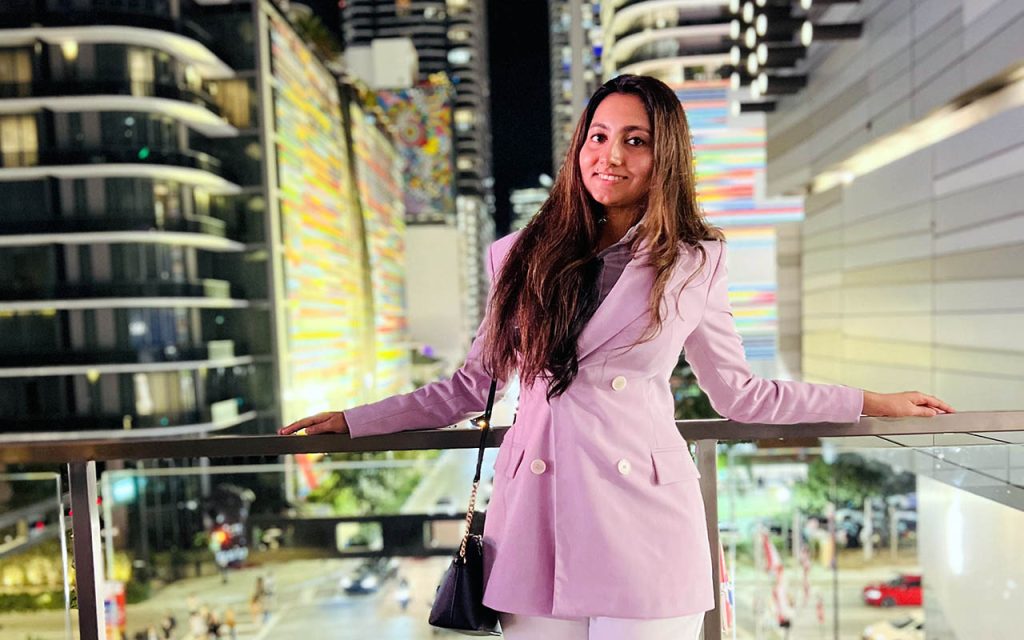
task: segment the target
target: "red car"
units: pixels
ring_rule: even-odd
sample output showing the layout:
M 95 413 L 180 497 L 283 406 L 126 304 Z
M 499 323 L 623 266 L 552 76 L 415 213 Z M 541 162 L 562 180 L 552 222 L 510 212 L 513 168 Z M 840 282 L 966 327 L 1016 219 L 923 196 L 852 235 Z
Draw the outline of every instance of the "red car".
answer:
M 869 585 L 864 588 L 863 597 L 866 604 L 874 606 L 890 607 L 895 606 L 920 606 L 922 602 L 922 583 L 920 574 L 900 574 L 894 579 L 888 582 Z

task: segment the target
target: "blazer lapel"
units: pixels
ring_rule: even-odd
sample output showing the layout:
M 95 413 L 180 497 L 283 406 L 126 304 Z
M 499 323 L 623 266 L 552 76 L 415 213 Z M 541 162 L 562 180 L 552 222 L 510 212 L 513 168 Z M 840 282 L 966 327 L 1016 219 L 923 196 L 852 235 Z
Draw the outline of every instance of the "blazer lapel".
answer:
M 648 311 L 651 290 L 653 285 L 653 269 L 648 266 L 642 256 L 636 256 L 626 265 L 622 274 L 582 331 L 578 340 L 577 352 L 579 362 L 613 338 L 632 322 Z

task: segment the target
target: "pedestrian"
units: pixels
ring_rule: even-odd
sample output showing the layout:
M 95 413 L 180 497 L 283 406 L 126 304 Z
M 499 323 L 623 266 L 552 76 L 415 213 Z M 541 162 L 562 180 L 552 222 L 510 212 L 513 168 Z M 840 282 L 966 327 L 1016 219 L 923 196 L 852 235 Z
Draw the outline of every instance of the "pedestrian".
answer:
M 190 593 L 186 599 L 186 604 L 188 612 L 190 615 L 195 613 L 199 611 L 200 605 L 199 599 L 195 593 Z
M 221 623 L 218 614 L 212 610 L 208 612 L 206 619 L 207 629 L 207 636 L 209 640 L 215 640 L 221 636 Z
M 235 610 L 231 605 L 226 608 L 224 619 L 224 623 L 228 630 L 228 633 L 231 640 L 237 640 L 237 622 Z
M 208 629 L 206 621 L 207 615 L 206 607 L 201 607 L 189 615 L 189 638 L 192 640 L 206 640 Z
M 403 576 L 396 587 L 394 596 L 402 611 L 406 611 L 411 599 L 411 589 L 408 580 Z
M 250 597 L 250 611 L 254 622 L 258 627 L 262 625 L 267 615 L 266 602 L 267 593 L 265 589 L 263 576 L 258 576 L 256 580 L 253 591 Z
M 160 629 L 163 640 L 170 640 L 177 625 L 176 619 L 171 611 L 168 611 L 162 620 L 160 625 Z
M 856 422 L 860 416 L 930 416 L 953 410 L 939 399 L 919 393 L 877 394 L 850 387 L 763 379 L 752 375 L 730 311 L 724 236 L 703 218 L 697 200 L 691 135 L 678 97 L 667 85 L 653 78 L 623 75 L 606 82 L 591 99 L 576 128 L 566 159 L 547 201 L 525 229 L 491 244 L 486 266 L 492 277 L 492 291 L 483 323 L 463 365 L 450 379 L 357 408 L 321 413 L 283 427 L 280 434 L 346 432 L 358 437 L 448 425 L 482 411 L 492 375 L 502 388 L 517 371 L 522 389 L 516 422 L 504 438 L 495 464 L 496 480 L 485 526 L 485 603 L 499 612 L 504 635 L 511 640 L 696 638 L 706 611 L 714 606 L 710 549 L 696 466 L 676 426 L 669 379 L 682 350 L 715 409 L 728 419 L 755 423 Z

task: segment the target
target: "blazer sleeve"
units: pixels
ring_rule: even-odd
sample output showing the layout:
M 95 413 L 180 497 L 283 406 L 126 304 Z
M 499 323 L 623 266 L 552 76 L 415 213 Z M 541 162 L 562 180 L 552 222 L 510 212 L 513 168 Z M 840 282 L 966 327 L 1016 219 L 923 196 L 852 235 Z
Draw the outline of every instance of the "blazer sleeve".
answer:
M 360 437 L 393 433 L 409 430 L 445 427 L 480 414 L 484 411 L 491 378 L 482 365 L 482 349 L 484 341 L 482 330 L 486 323 L 486 316 L 473 341 L 464 363 L 449 379 L 430 383 L 410 393 L 392 396 L 376 402 L 345 410 L 344 414 L 352 437 Z M 485 266 L 488 277 L 493 282 L 495 270 L 493 244 L 489 247 Z M 504 380 L 499 380 L 495 401 L 502 397 L 506 386 Z
M 762 379 L 752 374 L 746 361 L 741 339 L 736 330 L 728 295 L 725 243 L 709 244 L 709 262 L 716 260 L 712 248 L 716 244 L 721 247 L 711 277 L 705 310 L 697 326 L 684 342 L 685 358 L 697 376 L 699 385 L 708 395 L 712 405 L 719 414 L 736 422 L 774 424 L 791 424 L 803 422 L 851 423 L 859 421 L 863 405 L 863 390 L 845 386 Z

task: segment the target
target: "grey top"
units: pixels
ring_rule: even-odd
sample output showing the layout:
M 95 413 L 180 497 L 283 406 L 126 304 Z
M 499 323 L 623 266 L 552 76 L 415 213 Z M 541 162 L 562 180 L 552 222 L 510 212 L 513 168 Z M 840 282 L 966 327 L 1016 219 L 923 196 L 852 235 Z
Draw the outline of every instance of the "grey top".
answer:
M 598 256 L 603 262 L 598 279 L 599 291 L 598 306 L 602 303 L 617 282 L 632 257 L 630 248 L 630 244 L 637 232 L 640 223 L 638 222 L 627 231 L 619 241 L 599 252 Z

